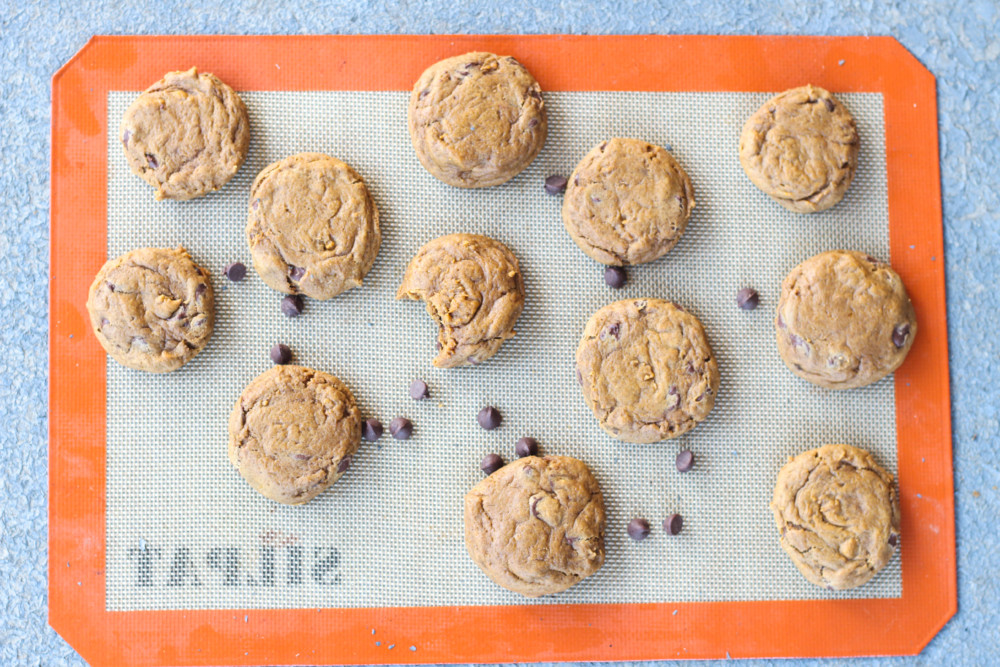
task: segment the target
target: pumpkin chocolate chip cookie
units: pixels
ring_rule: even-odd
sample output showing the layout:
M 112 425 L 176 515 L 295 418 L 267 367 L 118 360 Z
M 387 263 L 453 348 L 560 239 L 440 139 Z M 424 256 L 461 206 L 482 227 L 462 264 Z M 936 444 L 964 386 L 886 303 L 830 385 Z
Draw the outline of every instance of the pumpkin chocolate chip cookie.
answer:
M 506 182 L 526 168 L 538 154 L 547 137 L 547 116 L 540 89 L 532 75 L 514 57 L 482 52 L 473 52 L 443 60 L 432 65 L 422 74 L 414 86 L 408 108 L 408 122 L 411 139 L 419 161 L 433 176 L 450 185 L 466 188 L 482 188 Z
M 467 234 L 451 234 L 432 240 L 421 248 L 409 264 L 396 298 L 425 301 L 427 311 L 440 326 L 438 338 L 439 352 L 433 362 L 436 367 L 448 368 L 476 364 L 495 355 L 505 340 L 515 336 L 514 326 L 523 309 L 525 295 L 522 275 L 516 258 L 505 244 L 484 236 Z
M 667 149 L 636 139 L 613 138 L 594 147 L 579 163 L 569 179 L 563 202 L 562 215 L 565 228 L 577 245 L 591 258 L 608 265 L 630 265 L 650 262 L 669 252 L 677 243 L 685 230 L 695 202 L 691 180 Z
M 122 365 L 138 370 L 157 373 L 169 372 L 178 369 L 192 359 L 204 348 L 211 336 L 214 324 L 214 294 L 207 271 L 194 263 L 183 247 L 173 248 L 140 248 L 108 261 L 100 270 L 90 288 L 87 307 L 95 335 L 108 354 Z
M 464 521 L 466 547 L 472 559 L 492 581 L 505 588 L 528 597 L 536 597 L 564 591 L 600 569 L 604 561 L 605 507 L 600 487 L 595 477 L 584 463 L 574 458 L 553 456 L 527 456 L 500 468 L 470 490 L 465 497 Z
M 833 206 L 842 199 L 855 174 L 859 149 L 859 139 L 854 119 L 844 105 L 825 89 L 808 85 L 786 91 L 767 101 L 746 122 L 739 141 L 740 160 L 744 170 L 754 185 L 791 211 L 805 213 L 823 211 Z
M 671 302 L 658 299 L 635 299 L 615 302 L 597 311 L 587 323 L 576 353 L 577 374 L 585 400 L 603 429 L 614 437 L 628 442 L 649 443 L 673 438 L 683 434 L 705 419 L 713 408 L 720 381 L 717 364 L 700 322 L 697 318 Z
M 812 383 L 830 389 L 850 389 L 874 383 L 895 370 L 904 362 L 918 329 L 913 307 L 901 278 L 889 265 L 860 252 L 837 250 L 819 254 L 806 260 L 792 270 L 784 280 L 775 322 L 778 351 L 791 372 Z
M 228 454 L 231 462 L 254 489 L 271 500 L 290 505 L 304 504 L 321 493 L 335 482 L 348 470 L 361 439 L 361 416 L 351 392 L 338 378 L 330 374 L 295 365 L 281 365 L 272 368 L 258 376 L 246 386 L 230 414 Z
M 868 451 L 842 444 L 829 444 L 789 459 L 779 473 L 772 500 L 770 504 L 783 548 L 806 579 L 816 585 L 838 590 L 854 588 L 867 582 L 890 561 L 898 545 L 900 529 L 900 508 L 892 476 L 879 466 Z
M 372 266 L 380 248 L 381 238 L 378 210 L 362 178 L 347 164 L 333 157 L 316 153 L 300 153 L 280 160 L 264 168 L 251 186 L 246 233 L 255 268 L 265 283 L 273 289 L 290 294 L 302 294 L 317 299 L 328 299 L 359 285 Z
M 156 189 L 155 199 L 186 200 L 202 196 L 223 186 L 234 176 L 246 158 L 250 136 L 249 121 L 245 104 L 232 88 L 213 75 L 191 70 L 170 72 L 135 99 L 124 114 L 119 135 L 131 170 Z

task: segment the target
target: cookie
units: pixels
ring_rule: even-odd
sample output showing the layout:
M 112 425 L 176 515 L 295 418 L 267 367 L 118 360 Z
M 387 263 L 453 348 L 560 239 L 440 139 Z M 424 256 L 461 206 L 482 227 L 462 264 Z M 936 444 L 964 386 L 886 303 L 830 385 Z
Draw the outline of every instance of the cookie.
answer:
M 106 352 L 120 364 L 138 370 L 157 373 L 174 371 L 193 359 L 206 345 L 213 331 L 215 310 L 214 293 L 207 271 L 194 263 L 183 247 L 171 248 L 142 248 L 131 251 L 104 264 L 90 287 L 87 306 L 94 333 Z
M 791 458 L 779 472 L 772 500 L 770 504 L 783 548 L 806 579 L 816 585 L 837 590 L 854 588 L 867 582 L 889 562 L 899 544 L 900 508 L 892 476 L 879 466 L 868 451 L 844 444 L 829 444 Z
M 415 83 L 408 106 L 408 123 L 411 139 L 419 161 L 433 176 L 450 185 L 466 188 L 480 188 L 501 184 L 513 178 L 530 164 L 543 146 L 547 135 L 547 116 L 539 85 L 528 71 L 513 57 L 481 52 L 473 52 L 443 60 L 430 66 Z
M 860 252 L 838 250 L 823 253 L 810 258 L 793 269 L 784 280 L 775 321 L 778 351 L 791 372 L 812 383 L 830 389 L 850 389 L 874 383 L 895 370 L 903 363 L 913 343 L 918 328 L 914 310 L 900 276 L 888 265 Z
M 637 443 L 650 443 L 678 437 L 706 419 L 714 405 L 720 382 L 717 364 L 700 322 L 697 318 L 672 302 L 658 299 L 630 299 L 609 304 L 593 314 L 587 323 L 576 353 L 577 376 L 585 400 L 597 419 L 601 428 L 619 440 Z
M 297 505 L 306 503 L 335 483 L 348 469 L 360 443 L 362 419 L 351 391 L 334 375 L 300 366 L 285 365 L 273 367 L 255 378 L 244 389 L 230 414 L 228 455 L 231 462 L 250 485 L 263 496 L 283 504 Z
M 786 91 L 767 101 L 745 123 L 739 142 L 740 161 L 746 174 L 757 187 L 787 209 L 801 214 L 828 210 L 842 199 L 855 174 L 859 149 L 859 139 L 854 119 L 844 105 L 825 89 L 808 85 Z
M 565 228 L 577 245 L 591 258 L 606 265 L 629 265 L 650 262 L 664 255 L 676 245 L 685 230 L 695 202 L 691 180 L 667 149 L 636 139 L 613 138 L 594 147 L 578 164 L 569 179 L 563 202 L 562 215 Z
M 125 112 L 119 134 L 127 160 L 133 172 L 155 188 L 155 199 L 186 200 L 203 196 L 222 187 L 234 176 L 246 158 L 250 136 L 250 129 L 246 106 L 233 89 L 210 73 L 198 73 L 196 67 L 186 71 L 170 72 L 135 99 Z
M 505 340 L 515 336 L 514 326 L 523 309 L 525 295 L 522 275 L 516 257 L 504 244 L 485 236 L 466 234 L 451 234 L 432 240 L 421 248 L 409 264 L 396 297 L 424 301 L 428 312 L 439 325 L 438 343 L 439 351 L 433 362 L 436 367 L 447 368 L 477 364 L 495 355 Z
M 299 153 L 270 164 L 259 173 L 251 187 L 246 234 L 255 269 L 268 286 L 283 293 L 302 294 L 317 299 L 328 299 L 359 285 L 372 266 L 380 248 L 381 237 L 378 210 L 362 178 L 347 164 L 335 158 L 317 153 Z
M 577 459 L 557 456 L 529 456 L 512 462 L 488 476 L 466 494 L 464 514 L 466 547 L 472 559 L 492 581 L 507 589 L 528 597 L 536 597 L 564 591 L 599 570 L 604 562 L 605 506 L 599 484 L 587 466 Z

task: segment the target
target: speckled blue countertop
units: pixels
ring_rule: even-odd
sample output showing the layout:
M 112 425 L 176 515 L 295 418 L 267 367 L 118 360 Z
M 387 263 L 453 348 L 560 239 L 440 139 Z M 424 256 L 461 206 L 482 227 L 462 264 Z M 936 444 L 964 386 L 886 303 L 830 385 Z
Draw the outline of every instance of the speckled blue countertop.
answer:
M 46 623 L 47 456 L 47 382 L 50 77 L 94 34 L 500 33 L 634 34 L 639 33 L 892 35 L 936 74 L 938 84 L 953 411 L 958 553 L 959 612 L 918 658 L 871 660 L 875 664 L 997 664 L 1000 641 L 1000 495 L 999 410 L 1000 400 L 1000 299 L 997 295 L 1000 266 L 1000 132 L 1000 3 L 984 0 L 956 3 L 943 0 L 826 0 L 809 3 L 727 0 L 622 1 L 601 3 L 570 0 L 530 3 L 513 0 L 487 0 L 463 5 L 445 1 L 331 2 L 312 0 L 229 2 L 208 9 L 205 0 L 111 3 L 98 0 L 44 1 L 6 0 L 0 6 L 0 309 L 7 316 L 0 330 L 0 576 L 0 665 L 76 665 L 85 663 Z M 814 664 L 819 661 L 781 661 L 782 665 Z

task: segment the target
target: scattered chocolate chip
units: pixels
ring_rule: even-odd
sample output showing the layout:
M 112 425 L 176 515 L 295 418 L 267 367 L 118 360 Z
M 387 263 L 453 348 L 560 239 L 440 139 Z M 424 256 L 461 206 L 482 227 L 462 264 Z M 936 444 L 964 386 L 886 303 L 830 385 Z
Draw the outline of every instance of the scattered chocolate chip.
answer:
M 203 283 L 199 283 L 195 289 L 195 298 L 199 297 L 207 291 L 207 285 Z
M 123 144 L 127 144 L 129 140 L 130 136 L 130 133 L 128 129 L 126 129 L 123 134 L 122 138 L 122 142 Z
M 582 375 L 579 369 L 580 368 L 576 368 L 576 376 L 578 383 L 578 384 L 582 385 L 583 384 Z
M 298 453 L 293 456 L 298 460 L 309 460 L 311 457 L 307 454 Z
M 483 472 L 489 475 L 495 472 L 504 466 L 503 460 L 499 455 L 492 453 L 484 457 L 481 462 L 481 468 Z
M 542 99 L 542 95 L 538 89 L 532 87 L 526 91 L 529 96 L 535 99 L 540 100 Z
M 421 91 L 418 96 L 418 99 L 422 99 L 428 95 L 429 93 L 429 89 L 424 89 L 426 90 Z
M 626 284 L 627 276 L 625 269 L 619 266 L 609 266 L 605 268 L 604 279 L 607 285 L 615 289 L 620 289 Z
M 541 499 L 541 495 L 532 499 L 530 503 L 530 511 L 532 515 L 538 519 L 537 506 Z
M 259 198 L 255 198 L 252 203 L 252 208 L 253 210 L 257 210 L 259 206 L 260 201 Z
M 300 316 L 304 309 L 304 302 L 301 295 L 290 295 L 283 297 L 280 303 L 280 311 L 287 317 L 292 318 Z
M 415 400 L 422 400 L 429 397 L 429 389 L 427 383 L 420 379 L 416 379 L 411 382 L 409 390 L 411 398 Z
M 306 271 L 304 268 L 298 267 L 293 265 L 289 265 L 288 269 L 289 275 L 291 279 L 296 281 L 300 280 L 305 275 Z
M 833 101 L 827 98 L 823 98 L 828 111 L 833 112 L 835 108 L 835 105 Z
M 412 434 L 413 427 L 411 421 L 403 417 L 395 417 L 390 423 L 389 431 L 393 438 L 399 440 L 407 440 Z
M 681 532 L 683 525 L 683 517 L 679 514 L 671 514 L 663 523 L 663 530 L 671 535 L 676 535 Z
M 348 456 L 341 460 L 337 467 L 337 473 L 343 473 L 348 470 L 351 464 L 352 460 L 352 456 Z
M 538 451 L 538 443 L 533 437 L 521 437 L 515 444 L 515 453 L 520 458 L 537 455 Z
M 628 524 L 627 529 L 627 533 L 633 540 L 640 541 L 646 538 L 650 532 L 650 525 L 648 521 L 642 518 L 633 518 Z
M 231 282 L 238 282 L 243 280 L 246 275 L 246 266 L 240 262 L 235 262 L 227 265 L 224 269 L 224 274 Z
M 292 351 L 287 345 L 278 343 L 272 347 L 270 353 L 270 357 L 273 363 L 280 365 L 284 365 L 290 363 L 292 356 Z
M 612 336 L 617 340 L 620 336 L 620 323 L 613 323 L 608 329 L 608 334 Z
M 898 538 L 896 534 L 891 534 L 888 539 L 888 544 L 893 547 L 895 548 L 897 545 Z
M 382 423 L 376 419 L 372 418 L 366 420 L 362 425 L 362 435 L 366 441 L 373 442 L 379 439 L 382 435 L 384 431 Z
M 145 157 L 149 166 L 154 169 L 158 168 L 158 162 L 154 155 L 150 154 L 145 154 Z
M 536 118 L 532 118 L 529 122 L 527 127 L 529 128 L 527 129 L 532 129 L 538 125 L 540 121 Z
M 559 175 L 551 175 L 546 178 L 544 185 L 545 192 L 550 195 L 557 196 L 565 191 L 567 186 L 568 181 L 566 177 Z
M 482 408 L 477 417 L 477 421 L 482 428 L 486 430 L 492 430 L 496 428 L 501 424 L 502 418 L 501 413 L 495 408 L 491 406 Z
M 739 308 L 745 310 L 754 310 L 759 304 L 759 294 L 755 289 L 747 287 L 739 290 L 736 297 L 736 302 Z
M 897 326 L 893 331 L 892 338 L 894 345 L 898 348 L 904 347 L 907 341 L 910 331 L 910 326 L 907 322 Z
M 110 282 L 106 282 L 107 287 L 108 287 L 111 292 L 115 292 L 116 290 L 116 285 Z
M 689 450 L 682 450 L 677 454 L 675 464 L 676 462 L 676 468 L 678 472 L 685 473 L 693 469 L 694 459 L 693 453 Z

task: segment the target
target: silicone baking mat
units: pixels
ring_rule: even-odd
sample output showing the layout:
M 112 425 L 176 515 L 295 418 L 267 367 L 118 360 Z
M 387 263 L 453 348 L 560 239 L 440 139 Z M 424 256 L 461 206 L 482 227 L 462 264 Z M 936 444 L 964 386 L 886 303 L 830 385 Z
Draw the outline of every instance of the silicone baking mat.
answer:
M 862 44 L 851 39 L 698 39 L 778 59 L 827 50 L 822 65 L 754 80 L 679 73 L 696 56 L 682 51 L 692 38 L 413 38 L 140 38 L 97 40 L 57 77 L 56 88 L 70 84 L 90 51 L 111 69 L 98 74 L 88 152 L 97 162 L 93 220 L 81 226 L 89 233 L 73 291 L 80 333 L 60 338 L 56 281 L 65 267 L 59 235 L 59 99 L 54 117 L 53 268 L 53 573 L 63 574 L 58 565 L 57 346 L 72 344 L 78 362 L 89 354 L 99 402 L 76 407 L 78 435 L 92 436 L 100 497 L 95 611 L 107 618 L 162 619 L 163 624 L 104 651 L 107 661 L 198 662 L 200 650 L 216 652 L 207 662 L 360 662 L 660 657 L 855 653 L 850 647 L 794 648 L 774 630 L 741 642 L 688 625 L 696 618 L 745 618 L 748 609 L 833 611 L 848 625 L 857 611 L 914 614 L 913 629 L 943 623 L 954 603 L 950 495 L 942 499 L 944 515 L 924 525 L 913 521 L 931 487 L 950 486 L 950 449 L 943 331 L 938 182 L 909 197 L 932 199 L 900 226 L 897 189 L 917 186 L 914 177 L 894 182 L 894 105 L 891 71 L 909 66 L 933 88 L 933 79 L 890 39 Z M 529 602 L 492 584 L 464 553 L 461 496 L 481 478 L 477 461 L 490 450 L 512 459 L 513 442 L 523 434 L 538 437 L 544 453 L 577 455 L 594 469 L 608 502 L 607 564 L 598 574 L 563 594 Z M 220 269 L 231 260 L 250 264 L 243 233 L 248 185 L 264 164 L 299 151 L 327 152 L 352 164 L 364 176 L 382 213 L 383 247 L 365 286 L 327 302 L 308 301 L 304 316 L 288 321 L 276 308 L 280 297 L 252 274 L 241 284 L 225 282 Z M 572 354 L 588 314 L 614 299 L 647 296 L 675 299 L 701 317 L 719 360 L 723 386 L 710 420 L 679 440 L 649 447 L 620 443 L 603 434 L 584 405 L 573 377 Z M 226 459 L 226 415 L 243 385 L 270 365 L 266 351 L 278 340 L 292 345 L 298 363 L 333 372 L 350 384 L 364 412 L 387 421 L 400 413 L 415 421 L 414 438 L 364 443 L 350 471 L 331 491 L 304 507 L 282 507 L 255 494 Z M 774 351 L 772 314 L 783 274 L 807 255 L 845 246 L 890 259 L 912 291 L 922 328 L 910 359 L 895 377 L 853 392 L 826 392 L 791 377 Z M 444 55 L 478 48 L 517 55 L 536 75 L 546 93 L 551 125 L 546 147 L 530 168 L 505 186 L 479 191 L 451 189 L 427 175 L 413 155 L 406 129 L 406 90 L 424 66 Z M 767 505 L 775 474 L 786 456 L 827 441 L 863 445 L 899 477 L 904 517 L 902 553 L 870 585 L 837 594 L 807 585 L 780 549 Z M 549 173 L 568 173 L 589 147 L 610 136 L 637 136 L 669 147 L 693 179 L 698 205 L 683 241 L 664 260 L 630 270 L 627 289 L 614 292 L 561 228 L 558 199 L 545 195 L 540 184 Z M 253 134 L 250 155 L 237 177 L 220 192 L 196 202 L 157 202 L 125 162 L 116 138 L 118 119 L 138 90 L 179 64 L 175 41 L 202 50 L 192 62 L 234 84 L 249 105 Z M 180 244 L 215 275 L 218 317 L 214 338 L 202 355 L 176 374 L 152 377 L 107 362 L 86 326 L 85 291 L 101 262 L 134 247 Z M 407 260 L 430 238 L 459 230 L 487 234 L 508 243 L 521 261 L 529 297 L 516 336 L 493 360 L 473 369 L 446 371 L 432 368 L 435 329 L 420 304 L 392 300 Z M 783 210 L 753 188 L 740 169 L 735 148 L 744 119 L 772 92 L 807 81 L 833 89 L 853 112 L 863 141 L 858 175 L 842 205 L 806 219 Z M 576 641 L 510 644 L 487 629 L 529 615 L 567 631 L 601 609 L 610 612 L 585 652 Z M 936 615 L 907 601 L 925 594 L 907 573 L 926 551 L 946 560 L 941 575 L 922 578 L 947 592 Z M 685 516 L 685 531 L 633 543 L 623 529 L 633 515 L 658 521 L 675 510 Z M 372 75 L 394 50 L 410 48 L 426 54 L 412 72 Z M 294 54 L 310 45 L 326 48 L 333 72 L 319 75 Z M 288 639 L 318 621 L 337 648 L 320 649 Z M 476 426 L 475 413 L 486 403 L 502 409 L 505 425 L 489 434 Z M 745 284 L 761 290 L 763 306 L 751 314 L 736 309 L 732 297 Z M 214 628 L 228 625 L 233 638 L 192 641 L 192 613 Z M 558 61 L 586 52 L 597 73 L 567 77 Z M 930 635 L 923 635 L 860 649 L 865 653 L 917 650 Z M 288 47 L 234 62 L 226 49 L 277 42 Z M 480 645 L 455 653 L 467 639 L 445 630 L 480 620 Z M 608 62 L 635 57 L 625 47 L 667 62 L 631 64 L 621 72 L 601 73 Z M 405 390 L 414 376 L 431 384 L 432 400 L 414 403 Z M 697 467 L 684 476 L 672 469 L 679 447 L 695 451 Z M 174 645 L 186 634 L 185 651 L 175 660 L 151 648 Z M 934 432 L 912 426 L 943 408 Z M 906 465 L 918 450 L 921 462 L 908 478 Z M 864 82 L 882 55 L 874 86 Z M 654 636 L 634 627 L 637 613 Z

